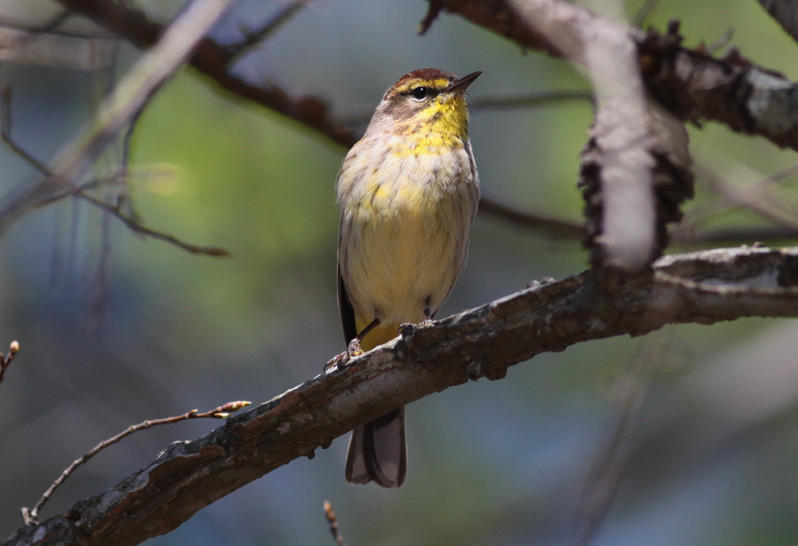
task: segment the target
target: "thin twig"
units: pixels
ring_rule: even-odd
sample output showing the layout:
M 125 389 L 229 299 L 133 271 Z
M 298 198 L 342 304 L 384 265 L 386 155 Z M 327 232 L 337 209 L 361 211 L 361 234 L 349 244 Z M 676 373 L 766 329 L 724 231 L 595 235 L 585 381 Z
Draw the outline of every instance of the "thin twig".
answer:
M 338 546 L 346 546 L 343 538 L 341 534 L 337 518 L 330 503 L 325 500 L 323 505 L 324 507 L 325 516 L 328 522 L 330 531 Z
M 575 546 L 587 546 L 598 531 L 608 512 L 620 484 L 629 451 L 629 437 L 638 417 L 642 406 L 651 389 L 654 377 L 667 357 L 670 333 L 661 331 L 647 337 L 645 342 L 639 343 L 637 353 L 630 364 L 611 386 L 611 397 L 618 410 L 617 418 L 605 440 L 605 446 L 595 457 L 581 488 L 577 504 L 577 519 L 574 536 L 571 544 Z
M 70 10 L 65 10 L 55 15 L 45 23 L 39 26 L 34 26 L 10 20 L 4 18 L 0 18 L 0 27 L 21 31 L 28 33 L 26 36 L 11 44 L 15 46 L 29 39 L 32 39 L 41 34 L 51 34 L 73 38 L 82 39 L 98 39 L 107 37 L 106 33 L 94 33 L 71 30 L 64 30 L 59 28 L 69 19 L 77 14 Z
M 674 243 L 692 245 L 706 243 L 720 244 L 725 243 L 751 243 L 759 241 L 771 244 L 798 239 L 798 228 L 780 225 L 774 226 L 739 226 L 727 228 L 701 229 L 696 227 L 709 218 L 710 214 L 703 214 L 701 219 L 682 223 L 672 228 L 671 239 Z M 584 234 L 584 228 L 580 222 L 544 216 L 532 212 L 520 210 L 485 197 L 480 200 L 479 213 L 500 219 L 510 223 L 517 227 L 534 231 L 549 239 L 566 240 L 579 240 Z M 778 180 L 787 176 L 791 171 L 798 170 L 798 164 L 771 176 L 755 185 Z M 711 209 L 716 213 L 717 207 Z
M 708 53 L 715 53 L 722 49 L 731 42 L 734 34 L 734 28 L 728 28 L 723 35 L 714 42 L 710 44 L 705 47 L 704 51 Z
M 164 31 L 157 43 L 140 58 L 110 95 L 101 104 L 89 129 L 75 138 L 61 155 L 54 167 L 49 170 L 53 175 L 23 190 L 0 211 L 0 232 L 44 196 L 50 194 L 54 189 L 73 186 L 86 169 L 90 161 L 97 156 L 153 95 L 175 72 L 185 61 L 202 40 L 204 35 L 232 4 L 234 0 L 199 0 L 191 3 Z
M 550 239 L 570 239 L 577 240 L 583 236 L 584 229 L 581 223 L 544 216 L 534 213 L 517 209 L 482 196 L 479 206 L 480 213 L 489 215 L 509 222 L 517 226 L 537 231 Z
M 3 87 L 2 94 L 0 98 L 0 140 L 15 154 L 41 173 L 49 176 L 49 171 L 46 166 L 12 139 L 11 134 L 12 126 L 11 105 L 12 93 L 10 85 L 6 83 Z
M 89 194 L 78 190 L 74 196 L 99 208 L 118 219 L 128 228 L 137 233 L 172 244 L 180 248 L 193 254 L 199 254 L 214 257 L 228 257 L 231 255 L 229 251 L 223 248 L 214 246 L 201 246 L 188 243 L 166 233 L 149 228 L 137 223 L 136 219 L 129 217 L 118 210 L 116 206 L 108 203 Z
M 590 90 L 556 90 L 554 91 L 535 93 L 526 95 L 485 97 L 481 96 L 469 100 L 468 104 L 470 110 L 511 109 L 547 106 L 553 103 L 576 101 L 586 101 L 592 103 L 594 102 L 594 93 Z
M 16 354 L 20 349 L 20 345 L 18 341 L 12 341 L 10 344 L 9 351 L 7 355 L 0 354 L 0 383 L 2 383 L 4 379 L 5 374 L 7 370 L 14 358 Z
M 661 0 L 646 0 L 646 1 L 635 14 L 631 21 L 632 25 L 639 28 L 643 25 L 648 18 L 658 6 Z
M 341 145 L 350 146 L 357 141 L 351 127 L 332 118 L 327 104 L 321 98 L 293 95 L 280 87 L 252 82 L 231 70 L 229 48 L 207 36 L 199 42 L 195 51 L 188 60 L 188 64 L 214 81 L 219 87 L 243 98 L 264 106 L 307 126 Z M 86 2 L 82 0 L 57 0 L 61 4 L 85 16 L 140 48 L 149 49 L 164 32 L 164 24 L 150 20 L 146 13 L 128 3 L 117 2 L 113 3 Z
M 791 243 L 798 240 L 798 229 L 782 226 L 755 226 L 720 228 L 712 230 L 697 230 L 693 227 L 681 225 L 675 227 L 671 234 L 671 241 L 676 244 L 687 243 L 737 244 L 743 243 L 750 244 L 758 242 L 764 243 L 769 245 Z
M 286 23 L 302 9 L 306 6 L 308 0 L 297 0 L 277 11 L 277 13 L 267 20 L 258 28 L 254 30 L 242 25 L 240 31 L 243 37 L 240 41 L 227 46 L 230 56 L 228 60 L 228 64 L 232 63 L 243 53 L 249 49 L 261 43 Z
M 215 257 L 230 257 L 230 252 L 222 247 L 196 245 L 183 241 L 172 235 L 143 226 L 137 218 L 128 216 L 121 212 L 118 205 L 108 203 L 87 193 L 84 189 L 108 182 L 118 182 L 118 175 L 106 180 L 99 179 L 90 181 L 83 185 L 77 186 L 66 180 L 60 180 L 58 187 L 64 191 L 53 195 L 49 194 L 37 197 L 28 208 L 37 208 L 69 196 L 83 200 L 115 217 L 131 230 L 139 234 L 167 242 L 193 254 L 200 254 Z M 44 189 L 43 182 L 57 177 L 45 165 L 15 141 L 11 136 L 11 115 L 10 108 L 11 92 L 10 87 L 6 85 L 3 89 L 0 101 L 0 140 L 13 152 L 46 177 L 46 178 L 35 185 Z M 141 110 L 134 115 L 131 121 L 131 129 L 140 114 Z M 129 154 L 129 143 L 126 149 Z
M 62 473 L 50 486 L 32 509 L 22 508 L 23 519 L 26 525 L 36 524 L 38 520 L 38 513 L 55 491 L 77 468 L 85 463 L 104 449 L 120 441 L 126 437 L 138 431 L 161 425 L 170 424 L 191 419 L 209 418 L 224 419 L 229 417 L 231 412 L 235 412 L 249 405 L 250 401 L 237 401 L 227 403 L 207 412 L 199 413 L 197 409 L 192 410 L 181 415 L 152 420 L 147 420 L 132 426 L 119 434 L 101 442 L 67 467 Z
M 767 192 L 768 187 L 774 183 L 795 174 L 795 165 L 769 176 L 763 178 L 753 184 L 743 187 L 728 183 L 724 180 L 710 168 L 697 162 L 696 170 L 702 174 L 703 181 L 712 189 L 734 204 L 751 211 L 765 219 L 777 224 L 788 227 L 794 230 L 798 228 L 798 220 L 796 220 L 796 211 L 785 205 L 785 200 L 783 196 L 776 198 Z
M 722 213 L 732 212 L 744 206 L 721 195 L 719 198 L 698 202 L 688 210 L 680 224 L 674 227 L 671 233 L 674 242 L 743 242 L 760 241 L 773 243 L 774 241 L 795 239 L 798 234 L 798 228 L 784 225 L 768 226 L 738 226 L 705 230 L 699 227 Z M 781 170 L 766 176 L 753 183 L 746 185 L 746 192 L 765 192 L 768 186 L 793 178 L 798 174 L 798 164 L 793 164 Z M 696 171 L 702 176 L 697 177 L 698 182 L 710 182 L 707 186 L 716 191 L 714 186 L 721 183 L 712 181 L 717 177 L 710 167 L 703 166 L 705 162 L 699 159 L 694 163 Z

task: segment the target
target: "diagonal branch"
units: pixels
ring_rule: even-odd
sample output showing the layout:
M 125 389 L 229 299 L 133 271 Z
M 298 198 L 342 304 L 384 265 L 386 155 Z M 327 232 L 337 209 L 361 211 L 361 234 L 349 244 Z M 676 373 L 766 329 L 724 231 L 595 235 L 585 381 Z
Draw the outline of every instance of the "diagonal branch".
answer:
M 228 92 L 262 105 L 297 121 L 345 146 L 351 146 L 356 140 L 350 127 L 333 119 L 326 104 L 320 99 L 311 96 L 293 97 L 281 89 L 273 86 L 263 86 L 247 81 L 233 73 L 232 65 L 238 51 L 235 44 L 232 49 L 208 37 L 201 39 L 187 63 Z M 152 21 L 141 11 L 123 2 L 114 2 L 99 0 L 58 0 L 60 4 L 88 18 L 138 47 L 148 49 L 154 45 L 165 28 L 162 24 Z
M 786 32 L 796 40 L 798 40 L 798 4 L 793 0 L 757 0 L 762 6 Z
M 778 250 L 746 246 L 667 257 L 658 260 L 651 274 L 626 278 L 622 285 L 604 286 L 592 270 L 560 281 L 535 286 L 428 326 L 406 326 L 398 338 L 350 361 L 350 366 L 314 378 L 243 415 L 228 420 L 224 426 L 195 441 L 173 444 L 154 461 L 105 492 L 77 503 L 72 509 L 37 526 L 21 527 L 3 546 L 78 543 L 86 546 L 110 544 L 127 546 L 170 531 L 203 507 L 300 456 L 312 458 L 316 448 L 329 446 L 337 436 L 390 410 L 445 389 L 480 378 L 501 379 L 508 367 L 545 352 L 560 351 L 578 342 L 621 335 L 642 335 L 671 323 L 707 324 L 746 317 L 798 317 L 798 248 Z

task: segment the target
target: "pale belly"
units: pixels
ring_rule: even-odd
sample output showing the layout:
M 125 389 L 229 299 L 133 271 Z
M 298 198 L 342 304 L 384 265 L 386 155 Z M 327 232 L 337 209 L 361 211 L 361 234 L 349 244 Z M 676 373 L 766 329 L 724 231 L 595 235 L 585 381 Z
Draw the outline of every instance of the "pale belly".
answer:
M 416 198 L 408 203 L 395 198 L 390 207 L 371 206 L 363 207 L 352 215 L 349 230 L 358 234 L 346 250 L 346 270 L 345 280 L 349 297 L 358 318 L 368 322 L 377 317 L 382 323 L 396 325 L 407 322 L 419 322 L 435 313 L 448 295 L 457 278 L 464 262 L 474 205 L 466 187 L 455 191 L 442 192 L 435 200 L 428 195 L 422 200 Z

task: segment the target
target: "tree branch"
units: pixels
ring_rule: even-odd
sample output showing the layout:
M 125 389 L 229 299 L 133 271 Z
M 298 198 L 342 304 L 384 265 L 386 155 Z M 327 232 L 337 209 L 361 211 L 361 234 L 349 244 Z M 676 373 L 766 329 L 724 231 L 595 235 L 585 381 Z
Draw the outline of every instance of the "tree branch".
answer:
M 141 57 L 124 79 L 101 104 L 89 129 L 78 135 L 62 154 L 51 170 L 14 143 L 10 136 L 10 91 L 8 87 L 3 90 L 0 117 L 0 139 L 32 166 L 46 175 L 41 181 L 20 188 L 0 209 L 0 233 L 30 208 L 53 197 L 54 193 L 72 193 L 122 220 L 128 227 L 140 233 L 169 242 L 191 252 L 220 257 L 230 255 L 226 250 L 214 247 L 202 247 L 185 243 L 172 236 L 141 226 L 133 219 L 125 216 L 114 206 L 81 191 L 77 180 L 85 170 L 89 161 L 99 154 L 126 124 L 135 120 L 151 96 L 174 72 L 184 61 L 203 35 L 218 19 L 234 0 L 203 0 L 194 2 L 167 28 L 157 44 L 145 55 Z
M 641 335 L 672 323 L 710 323 L 747 317 L 798 317 L 798 247 L 779 250 L 757 247 L 706 251 L 660 258 L 650 274 L 626 278 L 622 284 L 603 285 L 597 272 L 589 271 L 560 281 L 534 286 L 483 306 L 436 322 L 431 327 L 405 326 L 400 337 L 350 361 L 350 366 L 315 377 L 245 414 L 228 420 L 224 426 L 195 441 L 174 443 L 154 461 L 104 493 L 77 503 L 72 509 L 37 526 L 21 527 L 4 545 L 52 545 L 77 542 L 85 546 L 107 544 L 132 545 L 172 530 L 200 509 L 236 489 L 301 456 L 313 457 L 315 449 L 329 446 L 333 440 L 356 426 L 398 407 L 447 388 L 480 378 L 501 379 L 509 367 L 544 352 L 559 351 L 578 342 L 626 334 Z
M 703 47 L 692 50 L 682 46 L 673 26 L 665 36 L 652 31 L 646 33 L 596 15 L 578 4 L 556 0 L 435 0 L 434 5 L 461 16 L 476 24 L 514 41 L 526 49 L 540 50 L 556 57 L 566 54 L 551 38 L 553 28 L 566 29 L 570 48 L 585 50 L 598 33 L 613 28 L 630 36 L 637 45 L 639 63 L 647 90 L 669 110 L 683 120 L 697 123 L 703 120 L 720 122 L 740 133 L 763 136 L 779 146 L 798 150 L 798 86 L 779 73 L 757 66 L 733 50 L 723 59 L 712 58 Z M 520 14 L 534 12 L 541 15 L 547 25 L 536 26 Z
M 303 124 L 344 146 L 351 146 L 356 139 L 350 127 L 332 119 L 327 105 L 321 100 L 312 96 L 293 97 L 276 86 L 261 86 L 247 81 L 233 73 L 232 64 L 238 53 L 240 44 L 235 44 L 231 48 L 217 42 L 206 36 L 199 43 L 187 63 L 229 92 L 262 105 Z M 149 20 L 144 12 L 129 6 L 128 3 L 97 0 L 57 0 L 66 8 L 73 10 L 140 48 L 147 49 L 154 45 L 165 28 L 162 24 Z
M 798 40 L 798 7 L 794 0 L 757 0 L 762 6 L 786 32 L 796 40 Z
M 525 8 L 547 13 L 573 27 L 575 39 L 583 45 L 589 43 L 598 28 L 609 25 L 631 36 L 637 45 L 644 83 L 651 94 L 682 119 L 698 123 L 702 120 L 718 121 L 739 132 L 764 136 L 780 146 L 798 150 L 798 93 L 795 85 L 782 75 L 754 64 L 734 52 L 723 59 L 713 59 L 703 47 L 693 50 L 682 47 L 677 36 L 648 33 L 607 20 L 576 4 L 554 0 L 532 0 L 522 3 Z M 315 97 L 295 97 L 274 86 L 262 86 L 247 81 L 232 73 L 230 65 L 235 51 L 209 38 L 203 38 L 188 63 L 228 92 L 262 105 L 303 124 L 344 146 L 350 146 L 356 141 L 351 126 L 334 119 L 324 101 Z M 555 56 L 563 55 L 558 46 L 518 15 L 518 0 L 434 0 L 430 5 L 430 13 L 443 9 L 460 15 L 474 23 L 514 41 L 525 49 L 539 50 Z M 144 13 L 123 3 L 94 0 L 58 0 L 64 7 L 73 10 L 141 48 L 150 48 L 165 27 L 148 19 Z
M 196 408 L 181 415 L 144 421 L 129 427 L 124 431 L 99 443 L 93 448 L 71 463 L 62 473 L 48 488 L 33 508 L 29 510 L 26 508 L 22 508 L 23 518 L 27 524 L 38 524 L 38 513 L 44 505 L 51 497 L 55 490 L 62 485 L 77 468 L 87 462 L 101 451 L 121 441 L 128 436 L 136 432 L 157 426 L 176 423 L 184 420 L 208 418 L 225 419 L 229 417 L 231 412 L 237 411 L 251 403 L 247 401 L 237 401 L 227 403 L 212 410 L 200 413 Z

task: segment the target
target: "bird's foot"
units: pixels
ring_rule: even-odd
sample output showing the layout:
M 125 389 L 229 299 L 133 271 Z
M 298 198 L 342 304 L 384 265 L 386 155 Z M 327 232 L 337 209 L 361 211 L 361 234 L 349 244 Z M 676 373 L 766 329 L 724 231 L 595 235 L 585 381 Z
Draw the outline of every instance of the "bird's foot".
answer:
M 359 338 L 352 339 L 348 345 L 347 350 L 335 356 L 326 363 L 323 370 L 323 373 L 328 373 L 337 368 L 341 369 L 346 367 L 351 359 L 364 353 L 364 352 L 361 346 Z

